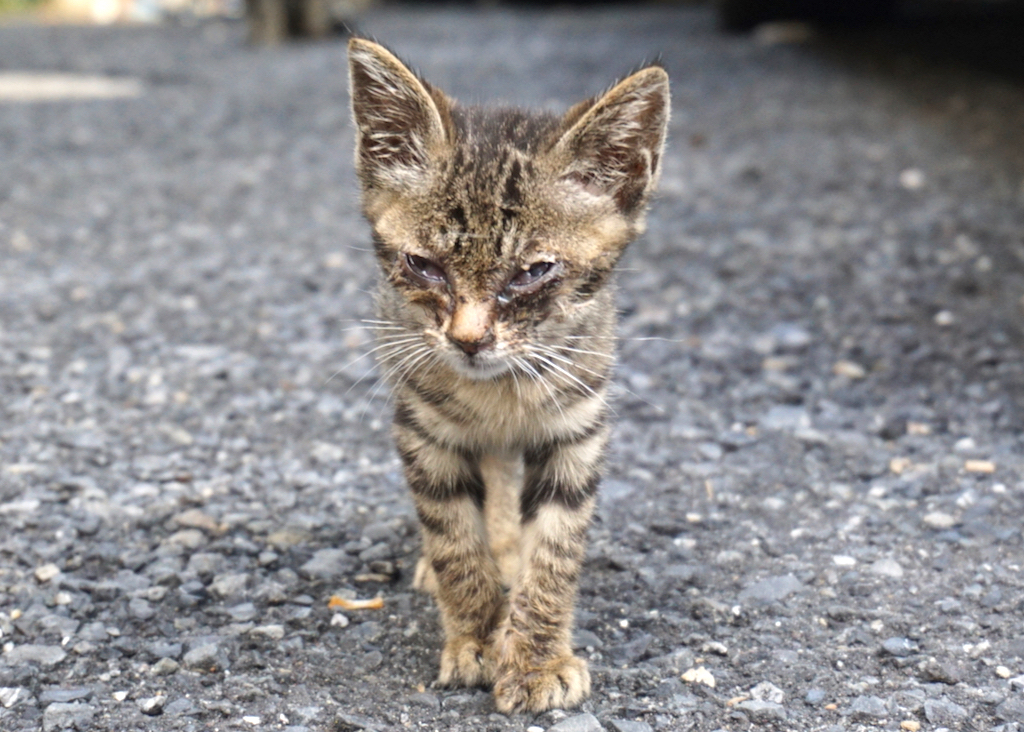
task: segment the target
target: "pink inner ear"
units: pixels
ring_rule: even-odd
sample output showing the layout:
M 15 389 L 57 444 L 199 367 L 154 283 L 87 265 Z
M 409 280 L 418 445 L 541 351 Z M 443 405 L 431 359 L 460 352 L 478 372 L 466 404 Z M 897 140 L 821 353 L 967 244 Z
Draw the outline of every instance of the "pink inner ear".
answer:
M 601 186 L 597 178 L 593 173 L 584 171 L 575 171 L 562 176 L 562 180 L 570 182 L 578 186 L 587 193 L 596 196 L 607 195 L 608 190 Z

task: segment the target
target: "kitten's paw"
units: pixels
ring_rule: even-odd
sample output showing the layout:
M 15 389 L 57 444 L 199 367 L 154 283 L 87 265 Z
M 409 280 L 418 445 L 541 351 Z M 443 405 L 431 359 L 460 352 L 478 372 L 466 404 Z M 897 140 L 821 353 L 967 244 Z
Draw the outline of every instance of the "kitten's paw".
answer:
M 446 641 L 441 657 L 440 670 L 436 685 L 440 687 L 490 685 L 494 679 L 493 664 L 487 656 L 485 643 L 476 637 L 467 635 L 455 637 Z
M 421 556 L 417 562 L 414 574 L 413 583 L 413 589 L 424 592 L 436 597 L 438 588 L 438 584 L 436 574 L 431 564 L 426 557 Z
M 523 711 L 540 712 L 554 708 L 571 708 L 578 704 L 590 694 L 591 684 L 588 668 L 585 660 L 569 655 L 553 659 L 538 667 L 525 669 L 515 668 L 500 669 L 494 692 L 497 707 L 500 712 L 507 713 Z

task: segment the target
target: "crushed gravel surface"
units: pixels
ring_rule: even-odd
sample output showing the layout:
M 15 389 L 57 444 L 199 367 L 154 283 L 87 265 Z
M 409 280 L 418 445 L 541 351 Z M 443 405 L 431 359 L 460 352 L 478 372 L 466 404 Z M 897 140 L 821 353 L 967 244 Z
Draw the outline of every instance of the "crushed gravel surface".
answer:
M 621 275 L 622 337 L 615 403 L 618 423 L 581 587 L 576 644 L 591 665 L 596 693 L 579 710 L 504 717 L 485 691 L 433 689 L 441 634 L 432 602 L 410 589 L 418 533 L 388 434 L 388 404 L 368 364 L 373 264 L 357 205 L 342 40 L 252 51 L 237 24 L 122 28 L 0 27 L 0 70 L 77 73 L 139 80 L 143 93 L 133 98 L 0 104 L 0 730 L 491 730 L 644 732 L 650 730 L 1024 730 L 1024 462 L 1019 297 L 1024 291 L 1024 82 L 954 61 L 932 62 L 877 35 L 818 35 L 800 46 L 718 34 L 708 8 L 655 7 L 595 10 L 382 9 L 361 23 L 456 97 L 563 108 L 659 52 L 675 84 L 671 145 L 647 235 L 630 250 Z M 384 609 L 346 609 L 344 601 L 379 597 Z

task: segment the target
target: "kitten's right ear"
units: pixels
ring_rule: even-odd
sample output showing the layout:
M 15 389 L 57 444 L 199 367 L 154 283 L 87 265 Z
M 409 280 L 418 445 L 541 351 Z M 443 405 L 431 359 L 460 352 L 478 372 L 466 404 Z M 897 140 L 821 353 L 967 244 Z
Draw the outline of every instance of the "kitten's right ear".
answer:
M 352 38 L 348 46 L 352 108 L 356 129 L 356 166 L 365 186 L 382 187 L 400 191 L 411 189 L 422 183 L 429 173 L 431 160 L 446 142 L 447 106 L 443 95 L 421 80 L 393 54 L 380 45 L 364 39 Z

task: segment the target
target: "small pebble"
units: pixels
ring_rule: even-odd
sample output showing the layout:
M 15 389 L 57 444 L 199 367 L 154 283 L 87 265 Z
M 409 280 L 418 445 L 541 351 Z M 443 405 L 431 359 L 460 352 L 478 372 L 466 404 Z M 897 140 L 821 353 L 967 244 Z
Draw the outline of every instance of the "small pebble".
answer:
M 176 673 L 180 667 L 179 663 L 173 659 L 165 657 L 156 662 L 150 669 L 150 673 L 157 676 L 167 676 Z
M 38 567 L 34 570 L 34 574 L 37 580 L 42 583 L 47 582 L 60 574 L 61 571 L 56 564 L 49 563 Z
M 138 707 L 141 712 L 148 716 L 157 716 L 163 713 L 167 697 L 163 695 L 156 695 L 158 696 L 143 698 L 138 701 Z
M 283 625 L 279 624 L 269 624 L 267 625 L 257 626 L 248 631 L 249 635 L 267 638 L 273 640 L 279 640 L 283 638 L 285 634 L 285 629 Z
M 926 179 L 924 172 L 917 168 L 907 168 L 900 172 L 898 179 L 900 186 L 907 190 L 914 191 L 921 189 L 925 184 Z
M 869 567 L 868 571 L 875 575 L 897 579 L 903 577 L 904 571 L 902 567 L 895 559 L 885 558 L 874 561 Z
M 681 678 L 688 683 L 695 683 L 704 685 L 714 689 L 716 683 L 715 679 L 711 672 L 701 665 L 700 667 L 692 668 L 683 673 Z
M 865 378 L 867 373 L 863 366 L 854 362 L 845 360 L 840 360 L 833 365 L 833 372 L 835 375 L 845 377 L 853 380 L 857 380 Z
M 935 511 L 927 513 L 921 521 L 929 528 L 937 530 L 943 530 L 951 528 L 956 525 L 957 521 L 955 517 L 950 514 L 940 511 Z
M 964 468 L 966 472 L 980 473 L 989 474 L 995 472 L 996 468 L 995 464 L 993 462 L 986 460 L 967 460 L 964 464 Z

